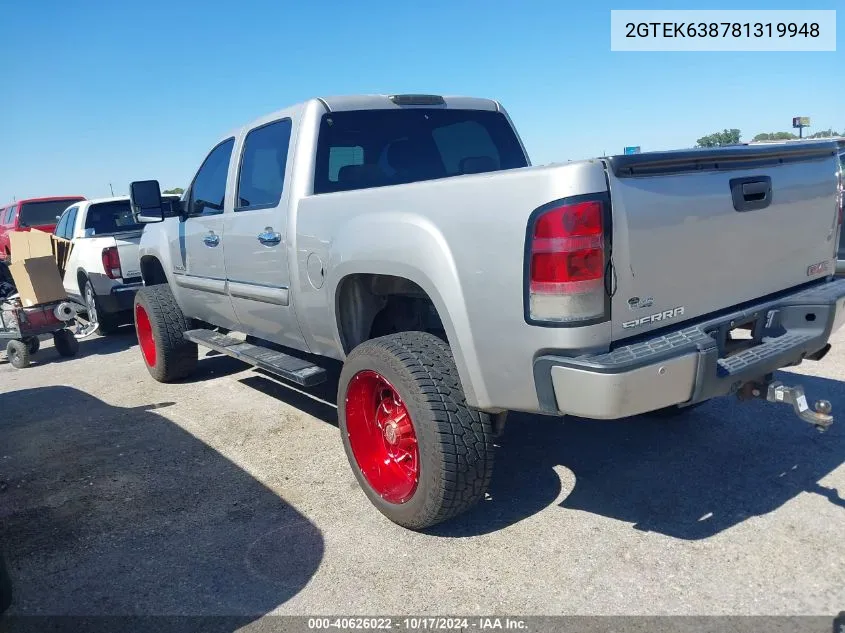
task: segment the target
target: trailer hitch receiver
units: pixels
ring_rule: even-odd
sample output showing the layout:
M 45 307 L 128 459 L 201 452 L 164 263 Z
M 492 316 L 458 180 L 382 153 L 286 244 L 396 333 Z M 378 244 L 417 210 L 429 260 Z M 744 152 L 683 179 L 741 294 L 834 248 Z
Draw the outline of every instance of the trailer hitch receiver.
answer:
M 760 398 L 773 403 L 789 404 L 800 419 L 812 425 L 820 432 L 826 431 L 832 424 L 834 420 L 831 414 L 832 406 L 828 400 L 819 400 L 815 402 L 813 409 L 810 409 L 802 385 L 788 386 L 778 380 L 765 383 L 750 382 L 743 385 L 738 394 L 740 399 Z

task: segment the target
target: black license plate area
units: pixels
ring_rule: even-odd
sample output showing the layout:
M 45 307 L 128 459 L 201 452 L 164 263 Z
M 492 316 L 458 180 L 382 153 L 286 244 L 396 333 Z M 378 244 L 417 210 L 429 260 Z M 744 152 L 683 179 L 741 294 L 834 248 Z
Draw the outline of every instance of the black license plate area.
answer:
M 719 358 L 727 358 L 761 344 L 765 327 L 765 321 L 762 316 L 756 315 L 745 319 L 727 322 L 708 332 L 711 337 L 717 342 L 719 353 Z

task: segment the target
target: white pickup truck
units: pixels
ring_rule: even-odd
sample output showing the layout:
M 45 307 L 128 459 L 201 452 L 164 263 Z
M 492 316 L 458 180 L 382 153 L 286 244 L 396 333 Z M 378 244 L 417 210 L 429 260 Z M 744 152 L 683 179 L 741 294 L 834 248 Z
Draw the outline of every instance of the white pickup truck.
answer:
M 505 110 L 494 100 L 430 95 L 371 95 L 314 99 L 261 118 L 221 138 L 206 157 L 182 199 L 180 217 L 165 217 L 157 181 L 138 181 L 129 186 L 138 219 L 148 222 L 140 244 L 140 267 L 144 285 L 135 298 L 135 325 L 144 362 L 156 381 L 176 381 L 189 375 L 197 365 L 200 343 L 307 387 L 327 378 L 321 357 L 343 360 L 337 398 L 341 439 L 364 494 L 391 520 L 417 530 L 454 516 L 482 498 L 492 473 L 494 440 L 509 410 L 610 419 L 657 411 L 671 415 L 727 393 L 790 404 L 801 419 L 823 430 L 832 422 L 829 402 L 809 406 L 801 389 L 775 381 L 775 370 L 826 355 L 830 334 L 845 322 L 845 281 L 833 279 L 841 222 L 838 185 L 842 177 L 835 142 L 647 153 L 533 167 Z
M 88 317 L 87 333 L 98 331 L 102 334 L 109 334 L 122 324 L 131 322 L 134 294 L 142 284 L 138 252 L 138 248 L 143 226 L 135 221 L 128 196 L 79 201 L 68 208 L 58 217 L 54 235 L 61 241 L 69 243 L 64 249 L 63 284 L 69 298 L 83 306 Z M 163 200 L 165 204 L 180 197 L 164 195 Z

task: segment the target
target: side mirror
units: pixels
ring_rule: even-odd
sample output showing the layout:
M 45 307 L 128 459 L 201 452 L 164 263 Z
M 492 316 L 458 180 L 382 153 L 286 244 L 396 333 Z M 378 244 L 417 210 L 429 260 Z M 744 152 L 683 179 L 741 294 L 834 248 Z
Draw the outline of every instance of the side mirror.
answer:
M 153 223 L 163 221 L 165 216 L 161 195 L 160 186 L 157 180 L 148 180 L 144 181 L 135 181 L 130 184 L 130 203 L 136 222 L 141 223 Z

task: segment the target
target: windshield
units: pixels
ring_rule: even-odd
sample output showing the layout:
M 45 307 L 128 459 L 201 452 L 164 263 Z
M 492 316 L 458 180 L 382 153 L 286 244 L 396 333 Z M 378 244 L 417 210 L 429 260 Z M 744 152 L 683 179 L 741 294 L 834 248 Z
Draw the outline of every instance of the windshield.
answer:
M 57 219 L 64 211 L 68 207 L 75 202 L 79 201 L 81 198 L 69 198 L 59 200 L 27 202 L 23 203 L 20 213 L 19 223 L 21 227 L 48 226 L 55 226 Z
M 336 112 L 324 115 L 321 123 L 316 159 L 314 193 L 344 191 L 516 168 L 527 166 L 527 160 L 516 135 L 506 117 L 500 112 L 473 110 L 414 108 L 398 110 L 371 110 Z
M 87 213 L 85 224 L 86 233 L 89 237 L 93 229 L 93 235 L 101 235 L 122 232 L 142 230 L 144 225 L 136 222 L 131 209 L 130 202 L 126 200 L 95 204 L 90 206 Z

